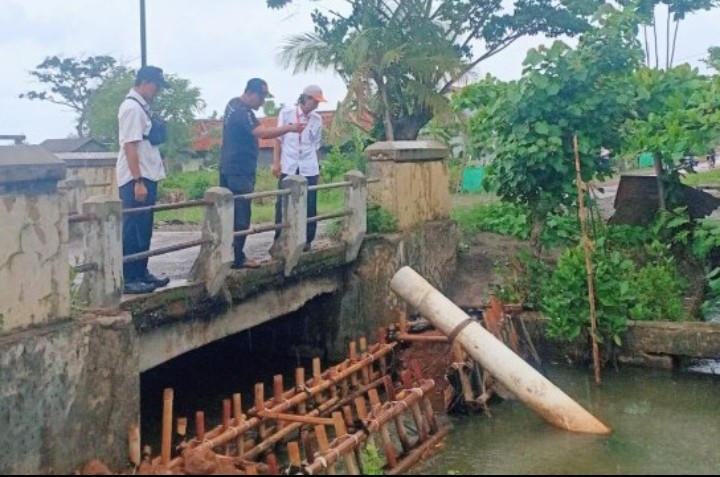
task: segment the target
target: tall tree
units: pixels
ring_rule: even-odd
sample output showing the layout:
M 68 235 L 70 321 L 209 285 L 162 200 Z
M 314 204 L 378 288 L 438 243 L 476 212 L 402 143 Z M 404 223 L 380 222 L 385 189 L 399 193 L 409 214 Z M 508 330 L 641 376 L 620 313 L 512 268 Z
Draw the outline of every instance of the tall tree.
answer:
M 331 11 L 328 15 L 316 9 L 312 16 L 315 26 L 315 32 L 291 37 L 283 49 L 283 61 L 298 72 L 312 68 L 336 70 L 347 84 L 349 93 L 347 100 L 353 103 L 358 111 L 367 110 L 373 113 L 379 125 L 379 136 L 391 139 L 415 139 L 423 126 L 438 112 L 448 108 L 447 94 L 455 84 L 482 62 L 502 51 L 522 37 L 541 33 L 553 37 L 585 31 L 589 25 L 587 19 L 604 2 L 597 0 L 515 0 L 511 9 L 505 9 L 503 0 L 347 0 L 351 10 L 347 14 Z M 268 6 L 279 9 L 293 0 L 267 0 Z
M 172 163 L 177 163 L 187 154 L 191 139 L 191 127 L 196 116 L 204 109 L 205 105 L 199 89 L 191 85 L 189 80 L 166 74 L 166 80 L 169 85 L 156 98 L 152 106 L 152 110 L 168 122 L 168 142 L 161 146 L 162 154 Z M 136 71 L 126 68 L 116 68 L 94 95 L 89 105 L 88 120 L 88 128 L 92 136 L 109 143 L 118 144 L 118 107 L 134 84 Z
M 44 89 L 28 91 L 19 95 L 20 98 L 45 101 L 67 107 L 77 113 L 76 130 L 78 137 L 84 137 L 87 132 L 87 125 L 88 107 L 93 96 L 106 78 L 113 72 L 117 61 L 109 56 L 102 55 L 83 58 L 65 58 L 58 56 L 48 57 L 33 70 L 28 73 L 43 85 Z
M 702 61 L 709 67 L 713 69 L 720 74 L 720 47 L 716 46 L 708 48 L 708 57 Z
M 576 50 L 557 40 L 551 47 L 530 50 L 524 64 L 525 68 L 521 79 L 515 82 L 504 83 L 492 78 L 465 89 L 459 98 L 461 108 L 477 108 L 469 129 L 473 140 L 496 156 L 488 171 L 500 196 L 505 200 L 527 206 L 531 213 L 532 228 L 531 243 L 539 253 L 539 240 L 548 212 L 560 212 L 575 204 L 576 194 L 574 182 L 573 135 L 579 135 L 584 181 L 610 174 L 609 164 L 597 160 L 601 147 L 617 150 L 621 145 L 620 126 L 632 115 L 634 99 L 631 77 L 633 70 L 641 63 L 642 49 L 636 38 L 638 31 L 634 16 L 617 12 L 610 7 L 601 20 L 601 27 L 583 35 Z

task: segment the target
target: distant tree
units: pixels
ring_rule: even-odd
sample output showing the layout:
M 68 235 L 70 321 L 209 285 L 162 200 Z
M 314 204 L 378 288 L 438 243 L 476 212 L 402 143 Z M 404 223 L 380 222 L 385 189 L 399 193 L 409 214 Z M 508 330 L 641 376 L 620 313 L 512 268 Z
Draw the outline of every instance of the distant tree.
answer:
M 720 73 L 720 47 L 716 46 L 708 48 L 708 56 L 703 62 L 709 67 Z
M 270 117 L 274 117 L 278 115 L 281 110 L 284 106 L 284 104 L 276 105 L 275 101 L 271 99 L 272 100 L 266 100 L 263 106 L 263 111 L 266 116 Z
M 206 106 L 197 87 L 193 87 L 188 80 L 171 75 L 165 75 L 170 87 L 161 91 L 152 106 L 153 111 L 164 118 L 168 123 L 168 142 L 161 146 L 162 155 L 172 161 L 177 161 L 187 154 L 191 140 L 191 128 L 195 118 Z M 89 105 L 88 128 L 93 137 L 117 145 L 118 141 L 118 107 L 133 86 L 136 71 L 128 68 L 116 68 L 113 73 L 95 93 Z
M 116 59 L 105 55 L 82 58 L 65 58 L 58 56 L 48 57 L 33 70 L 28 73 L 44 85 L 44 89 L 28 91 L 19 95 L 19 97 L 34 100 L 46 101 L 67 107 L 77 113 L 76 132 L 79 137 L 86 137 L 87 125 L 88 107 L 92 98 L 107 77 L 111 75 L 116 65 Z
M 588 19 L 604 1 L 596 0 L 515 0 L 510 7 L 502 0 L 346 0 L 350 7 L 349 13 L 343 14 L 331 10 L 329 14 L 317 10 L 311 15 L 315 25 L 314 32 L 290 37 L 283 49 L 282 60 L 298 72 L 314 68 L 335 70 L 346 83 L 349 93 L 346 102 L 352 102 L 358 112 L 371 111 L 377 122 L 376 137 L 390 139 L 415 139 L 422 127 L 439 112 L 448 111 L 447 94 L 453 85 L 466 76 L 480 63 L 501 52 L 523 36 L 543 34 L 553 37 L 576 34 L 589 28 Z M 293 0 L 268 0 L 267 5 L 272 8 L 282 8 Z

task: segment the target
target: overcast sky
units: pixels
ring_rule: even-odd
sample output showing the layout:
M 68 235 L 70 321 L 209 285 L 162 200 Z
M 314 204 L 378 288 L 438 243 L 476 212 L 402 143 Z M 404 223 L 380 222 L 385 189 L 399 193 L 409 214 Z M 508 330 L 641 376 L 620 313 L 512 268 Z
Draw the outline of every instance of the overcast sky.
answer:
M 267 10 L 264 0 L 147 0 L 148 62 L 187 79 L 200 88 L 207 105 L 206 114 L 222 110 L 229 99 L 241 93 L 247 79 L 254 76 L 265 77 L 278 102 L 293 103 L 305 84 L 316 83 L 322 86 L 330 103 L 326 108 L 331 109 L 344 95 L 343 83 L 331 72 L 293 76 L 292 72 L 283 70 L 276 57 L 286 36 L 313 30 L 309 13 L 316 7 L 334 6 L 341 9 L 345 4 L 344 0 L 301 1 L 298 5 L 279 11 Z M 50 103 L 18 99 L 18 94 L 37 87 L 27 74 L 48 55 L 72 56 L 109 54 L 134 67 L 140 65 L 139 28 L 139 0 L 0 0 L 0 56 L 3 68 L 0 78 L 0 134 L 25 134 L 31 144 L 50 138 L 69 137 L 74 131 L 74 114 Z M 720 11 L 698 13 L 682 23 L 676 59 L 699 66 L 709 46 L 720 45 Z M 489 72 L 504 79 L 518 78 L 526 50 L 545 40 L 539 38 L 525 39 L 482 65 L 480 75 Z M 664 28 L 659 32 L 664 39 Z

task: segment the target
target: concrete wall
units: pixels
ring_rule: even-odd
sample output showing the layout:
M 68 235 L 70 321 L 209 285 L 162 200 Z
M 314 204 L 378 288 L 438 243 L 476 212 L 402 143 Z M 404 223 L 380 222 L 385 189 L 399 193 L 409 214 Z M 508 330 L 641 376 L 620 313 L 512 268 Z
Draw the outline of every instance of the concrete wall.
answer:
M 0 148 L 0 333 L 54 321 L 70 315 L 69 284 L 67 202 L 58 193 L 57 184 L 65 175 L 64 165 L 43 149 L 36 146 L 14 146 Z
M 0 474 L 30 474 L 47 473 L 70 474 L 91 458 L 101 458 L 116 469 L 122 469 L 127 461 L 127 429 L 130 424 L 139 424 L 139 395 L 138 340 L 129 313 L 113 317 L 86 317 L 0 337 Z
M 54 155 L 66 163 L 67 169 L 67 179 L 79 179 L 85 182 L 88 197 L 101 195 L 106 196 L 118 196 L 116 173 L 117 152 L 83 152 L 79 153 L 58 153 Z
M 340 359 L 346 355 L 347 342 L 366 335 L 370 342 L 375 342 L 378 328 L 397 321 L 398 313 L 406 310 L 405 305 L 390 289 L 389 284 L 395 273 L 404 266 L 411 266 L 441 291 L 446 290 L 452 280 L 457 264 L 457 248 L 460 242 L 460 230 L 453 221 L 439 221 L 426 224 L 398 234 L 367 236 L 357 261 L 348 267 L 344 288 L 336 311 L 328 314 L 327 325 L 327 344 L 330 357 Z

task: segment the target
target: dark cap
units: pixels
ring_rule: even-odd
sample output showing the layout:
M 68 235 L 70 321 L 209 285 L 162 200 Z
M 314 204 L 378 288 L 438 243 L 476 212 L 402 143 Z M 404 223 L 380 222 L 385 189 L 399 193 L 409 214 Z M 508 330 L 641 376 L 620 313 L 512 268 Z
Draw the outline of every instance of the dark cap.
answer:
M 167 83 L 166 83 L 163 75 L 163 71 L 161 68 L 153 66 L 143 66 L 138 70 L 136 78 L 136 85 L 138 85 L 144 81 L 156 84 L 159 87 L 166 87 Z
M 253 78 L 248 81 L 245 91 L 250 92 L 256 93 L 264 98 L 272 98 L 274 97 L 269 91 L 266 81 L 259 78 Z

